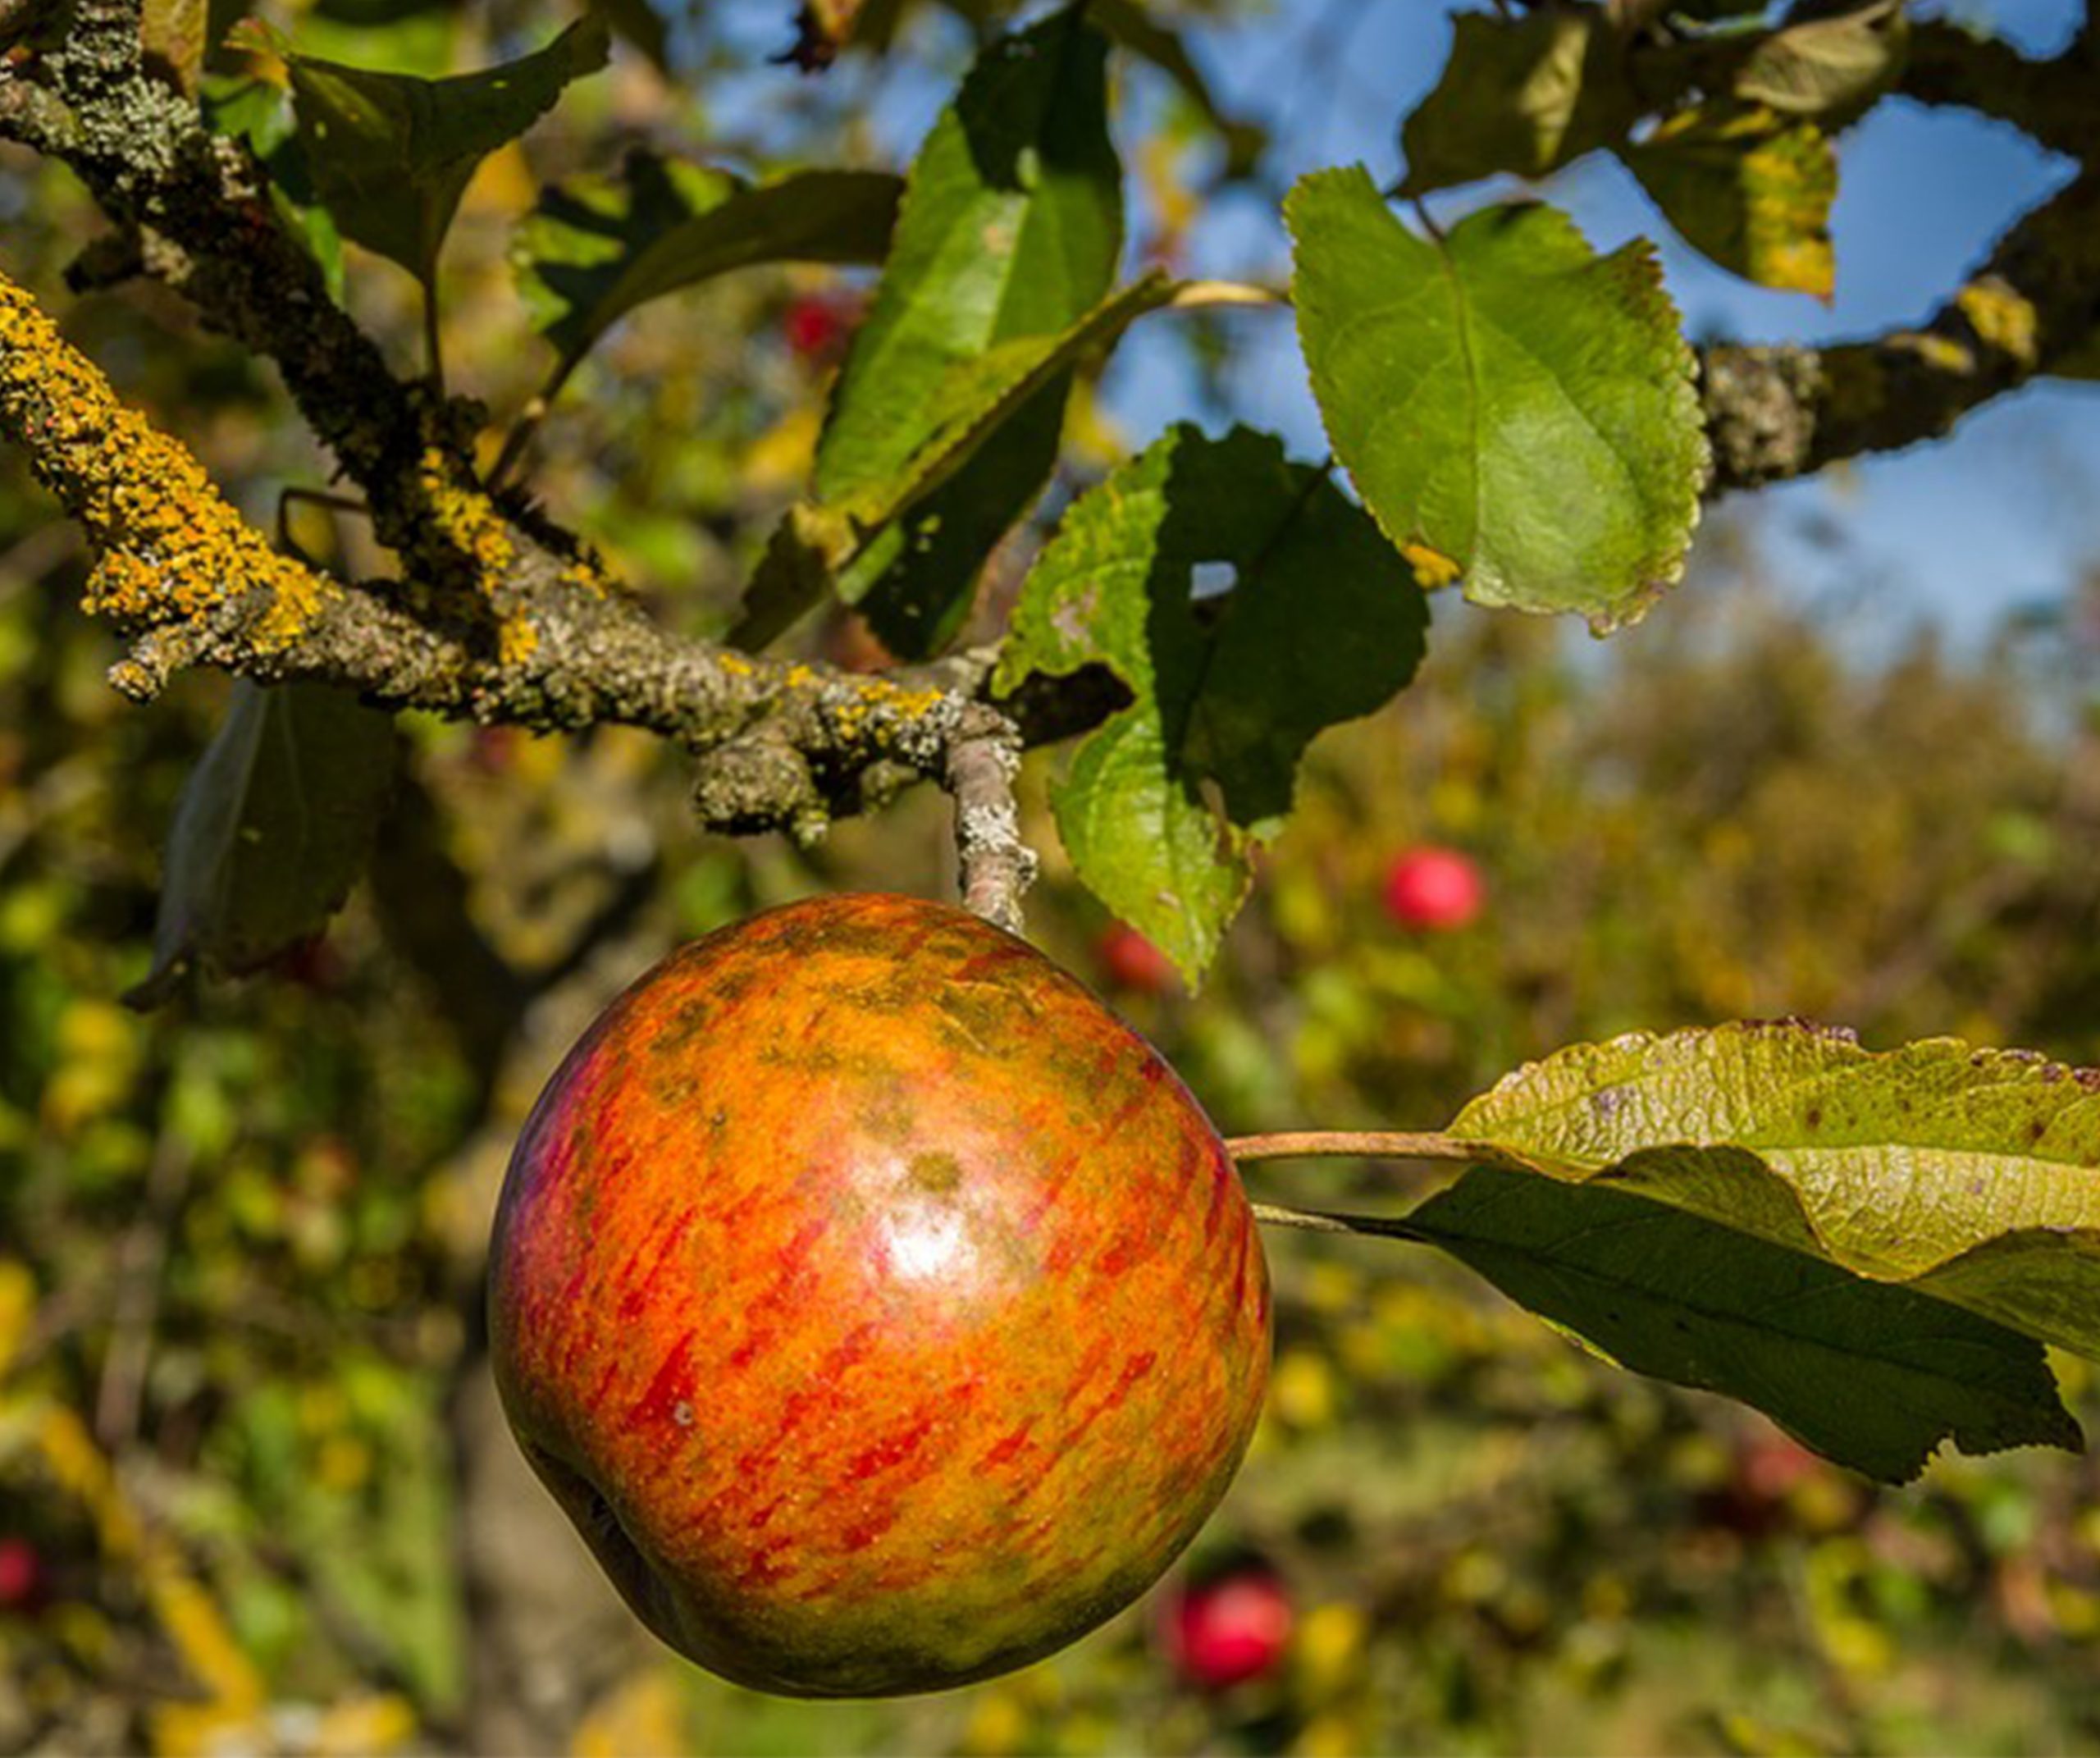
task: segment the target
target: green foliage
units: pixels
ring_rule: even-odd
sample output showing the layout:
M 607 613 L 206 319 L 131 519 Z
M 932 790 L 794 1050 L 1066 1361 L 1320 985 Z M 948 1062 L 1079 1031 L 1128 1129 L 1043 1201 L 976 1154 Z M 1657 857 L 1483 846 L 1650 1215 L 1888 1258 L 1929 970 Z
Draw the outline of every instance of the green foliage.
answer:
M 215 977 L 246 974 L 323 929 L 362 873 L 393 784 L 396 752 L 391 718 L 326 685 L 299 683 L 267 689 L 243 681 L 233 691 L 223 724 L 185 784 L 168 837 L 151 975 L 133 993 L 142 1006 L 164 1001 L 193 969 Z
M 1635 621 L 1681 573 L 1706 468 L 1705 443 L 1687 350 L 1650 251 L 1639 244 L 1598 259 L 1563 216 L 1546 207 L 1495 208 L 1468 217 L 1445 239 L 1420 239 L 1393 215 L 1363 169 L 1312 173 L 1294 189 L 1285 211 L 1294 238 L 1299 335 L 1331 441 L 1379 524 L 1427 575 L 1454 568 L 1476 603 L 1584 614 L 1600 632 Z
M 1089 888 L 1168 952 L 1193 983 L 1206 968 L 1249 884 L 1251 847 L 1276 834 L 1290 809 L 1299 756 L 1323 728 L 1372 711 L 1409 680 L 1421 659 L 1427 614 L 1421 594 L 1368 521 L 1316 469 L 1287 463 L 1276 443 L 1242 429 L 1217 441 L 1179 427 L 1075 505 L 1027 581 L 998 679 L 1008 690 L 1033 673 L 1059 675 L 1105 664 L 1134 701 L 1082 744 L 1054 795 L 1061 840 Z M 1229 591 L 1198 596 L 1197 570 L 1208 564 L 1230 573 Z M 1321 632 L 1343 625 L 1355 635 L 1339 657 Z
M 295 54 L 286 58 L 311 176 L 343 235 L 404 267 L 427 287 L 433 284 L 439 250 L 469 180 L 483 158 L 520 135 L 550 107 L 568 84 L 605 66 L 608 53 L 607 27 L 595 17 L 570 25 L 543 48 L 516 62 L 478 73 L 439 80 L 363 69 Z
M 1860 1276 L 1907 1285 L 2100 1359 L 2100 1194 L 2091 1172 L 2100 1155 L 2100 1073 L 2070 1070 L 2029 1052 L 1976 1051 L 1954 1039 L 1929 1040 L 1876 1055 L 1846 1034 L 1787 1024 L 1732 1026 L 1568 1048 L 1512 1076 L 1459 1114 L 1453 1135 L 1509 1151 L 1547 1176 L 1582 1184 L 1601 1180 L 1836 1264 Z
M 901 187 L 896 177 L 877 172 L 822 171 L 794 173 L 755 187 L 727 171 L 631 152 L 618 178 L 583 177 L 547 189 L 517 235 L 516 255 L 521 286 L 537 326 L 559 350 L 557 378 L 564 378 L 595 342 L 624 316 L 649 301 L 742 268 L 783 262 L 862 263 L 880 262 L 888 245 Z

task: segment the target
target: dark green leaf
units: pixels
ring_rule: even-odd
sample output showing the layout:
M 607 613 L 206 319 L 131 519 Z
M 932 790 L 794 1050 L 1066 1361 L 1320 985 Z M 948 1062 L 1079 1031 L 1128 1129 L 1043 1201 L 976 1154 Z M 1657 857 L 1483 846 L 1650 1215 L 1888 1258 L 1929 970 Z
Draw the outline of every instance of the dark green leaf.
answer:
M 1424 1203 L 1393 1230 L 1437 1245 L 1477 1270 L 1509 1296 L 1624 1367 L 1676 1383 L 1724 1394 L 1760 1409 L 1819 1453 L 1888 1483 L 1910 1481 L 1944 1439 L 1972 1454 L 2035 1444 L 2078 1449 L 2081 1432 L 2061 1403 L 2041 1345 L 1999 1325 L 1920 1294 L 1863 1280 L 1815 1257 L 1745 1236 L 1701 1217 L 1604 1187 L 1563 1185 L 1520 1173 L 1481 1167 Z
M 1278 441 L 1239 428 L 1217 441 L 1179 426 L 1074 505 L 1024 585 L 995 685 L 1007 692 L 1031 674 L 1060 675 L 1104 664 L 1130 688 L 1134 702 L 1088 738 L 1052 796 L 1062 838 L 1088 888 L 1171 955 L 1192 981 L 1201 975 L 1247 887 L 1250 847 L 1275 833 L 1290 806 L 1299 757 L 1321 729 L 1377 708 L 1409 680 L 1421 658 L 1427 614 L 1422 594 L 1367 518 L 1316 468 L 1288 463 Z M 1198 578 L 1206 563 L 1227 578 Z
M 1838 184 L 1837 159 L 1828 139 L 1812 122 L 1789 122 L 1762 108 L 1712 112 L 1702 107 L 1673 117 L 1642 142 L 1620 148 L 1625 162 L 1681 235 L 1713 261 L 1760 285 L 1829 298 L 1834 287 L 1834 261 L 1828 222 Z
M 300 130 L 315 183 L 344 235 L 404 267 L 427 285 L 433 277 L 438 250 L 464 189 L 483 158 L 520 135 L 554 103 L 567 84 L 604 66 L 609 52 L 606 26 L 595 16 L 573 25 L 543 49 L 515 62 L 473 74 L 437 80 L 361 69 L 296 55 L 288 60 Z
M 1591 7 L 1551 4 L 1510 17 L 1465 12 L 1456 16 L 1451 54 L 1438 84 L 1407 119 L 1401 135 L 1408 167 L 1402 193 L 1416 196 L 1501 172 L 1540 177 L 1592 149 L 1620 143 L 1641 108 L 1627 71 L 1623 39 L 1601 11 Z
M 902 185 L 897 178 L 875 171 L 819 171 L 797 173 L 755 188 L 726 171 L 631 153 L 619 178 L 583 178 L 547 190 L 519 233 L 515 253 L 522 285 L 536 322 L 560 351 L 564 373 L 614 322 L 643 303 L 746 267 L 783 261 L 861 263 L 879 263 L 888 248 Z
M 363 870 L 392 783 L 395 757 L 391 719 L 340 690 L 304 683 L 265 689 L 244 681 L 235 685 L 224 722 L 186 783 L 178 804 L 166 855 L 152 972 L 128 999 L 150 1007 L 167 998 L 191 968 L 214 976 L 247 973 L 323 929 Z
M 1401 224 L 1361 167 L 1312 173 L 1294 189 L 1285 209 L 1295 244 L 1295 294 L 1300 340 L 1331 441 L 1378 523 L 1428 578 L 1462 573 L 1468 596 L 1482 604 L 1584 614 L 1600 632 L 1632 622 L 1681 574 L 1707 468 L 1706 443 L 1688 349 L 1645 243 L 1598 258 L 1563 215 L 1541 204 L 1489 208 L 1466 218 L 1442 241 L 1424 240 Z

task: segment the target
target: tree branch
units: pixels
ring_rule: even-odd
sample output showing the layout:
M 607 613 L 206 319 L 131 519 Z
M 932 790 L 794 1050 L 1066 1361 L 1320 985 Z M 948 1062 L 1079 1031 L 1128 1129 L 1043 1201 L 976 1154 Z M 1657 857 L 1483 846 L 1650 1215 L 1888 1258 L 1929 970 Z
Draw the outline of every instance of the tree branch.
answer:
M 699 799 L 704 819 L 717 828 L 815 832 L 833 813 L 857 809 L 874 791 L 943 774 L 966 704 L 952 683 L 974 688 L 983 667 L 970 660 L 887 678 L 746 657 L 669 634 L 586 565 L 541 550 L 503 558 L 510 572 L 502 604 L 457 599 L 399 582 L 345 584 L 276 554 L 221 496 L 189 451 L 129 408 L 22 290 L 0 275 L 0 433 L 25 447 L 34 470 L 85 530 L 94 558 L 84 602 L 136 640 L 112 680 L 135 699 L 149 698 L 178 665 L 212 664 L 268 683 L 307 677 L 345 684 L 382 705 L 547 728 L 575 728 L 610 719 L 665 734 L 703 756 Z M 504 541 L 469 527 L 469 541 Z
M 955 834 L 962 878 L 963 902 L 970 910 L 1006 931 L 1019 935 L 1023 930 L 1020 899 L 1037 873 L 1037 858 L 1021 839 L 1013 784 L 1020 764 L 1022 742 L 1018 727 L 1002 713 L 980 702 L 966 705 L 948 746 L 945 782 L 955 801 Z
M 1863 452 L 1892 450 L 1943 434 L 1974 407 L 2020 386 L 2085 345 L 2100 326 L 2100 170 L 2088 168 L 2006 232 L 1986 263 L 1920 328 L 1830 348 L 1718 345 L 1702 350 L 1703 396 L 1715 456 L 1714 490 L 1741 488 L 1810 473 Z

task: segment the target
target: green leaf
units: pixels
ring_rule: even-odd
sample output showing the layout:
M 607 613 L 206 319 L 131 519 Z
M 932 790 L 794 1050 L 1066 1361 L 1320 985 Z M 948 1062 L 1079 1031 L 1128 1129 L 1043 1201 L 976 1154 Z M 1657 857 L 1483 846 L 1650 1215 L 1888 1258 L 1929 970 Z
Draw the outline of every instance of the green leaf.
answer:
M 323 929 L 363 870 L 392 785 L 395 759 L 391 719 L 341 690 L 300 683 L 267 689 L 244 681 L 234 686 L 225 719 L 186 783 L 177 806 L 166 856 L 152 971 L 127 999 L 149 1007 L 167 999 L 192 967 L 214 977 L 248 973 Z
M 1620 149 L 1625 162 L 1680 234 L 1712 261 L 1759 285 L 1830 298 L 1834 286 L 1834 258 L 1828 224 L 1838 182 L 1836 156 L 1826 136 L 1811 122 L 1787 123 L 1765 109 L 1711 111 L 1701 106 L 1671 118 L 1641 143 Z
M 1055 676 L 1103 664 L 1129 689 L 1134 701 L 1086 740 L 1052 796 L 1061 837 L 1088 888 L 1167 952 L 1193 983 L 1208 964 L 1248 884 L 1250 847 L 1274 833 L 1290 806 L 1299 757 L 1323 728 L 1374 710 L 1409 681 L 1422 656 L 1427 608 L 1420 591 L 1367 518 L 1316 468 L 1287 462 L 1279 441 L 1239 428 L 1217 441 L 1180 425 L 1074 504 L 1024 585 L 994 686 L 1007 693 L 1034 673 Z M 1203 564 L 1230 574 L 1229 589 L 1193 596 Z
M 1865 1281 L 1815 1257 L 1737 1234 L 1719 1224 L 1600 1185 L 1564 1185 L 1498 1168 L 1477 1167 L 1395 1226 L 1355 1221 L 1356 1231 L 1392 1231 L 1438 1246 L 1481 1272 L 1510 1297 L 1622 1366 L 1678 1384 L 1722 1393 L 1758 1408 L 1814 1450 L 1869 1477 L 1894 1484 L 1911 1480 L 1944 1439 L 1971 1454 L 2034 1444 L 2079 1449 L 2081 1431 L 2062 1404 L 2042 1347 L 2027 1336 L 1910 1290 Z
M 913 162 L 891 253 L 866 321 L 854 337 L 818 447 L 813 490 L 819 503 L 856 506 L 861 523 L 886 523 L 939 486 L 914 481 L 974 382 L 1011 373 L 993 364 L 1004 350 L 1063 336 L 1097 308 L 1112 284 L 1123 236 L 1121 170 L 1107 126 L 1106 43 L 1075 6 L 987 48 Z M 999 435 L 976 432 L 957 464 L 988 443 L 1000 451 L 920 515 L 920 527 L 879 573 L 856 575 L 854 591 L 879 622 L 936 632 L 960 618 L 990 544 L 1035 498 L 1054 463 L 1055 394 L 1032 418 Z M 1031 388 L 1049 390 L 1057 373 Z
M 1867 1053 L 1847 1034 L 1783 1022 L 1739 1025 L 1569 1048 L 1513 1075 L 1460 1113 L 1449 1135 L 1558 1180 L 1609 1185 L 1701 1215 L 1720 1225 L 1970 1309 L 2028 1335 L 2100 1359 L 2100 1071 L 2069 1069 L 2027 1053 L 1973 1049 L 1953 1039 L 1928 1040 L 1888 1053 Z
M 1833 131 L 1855 120 L 1892 86 L 1902 71 L 1908 41 L 1908 21 L 1901 0 L 1874 0 L 1869 3 L 1836 16 L 1816 18 L 1771 33 L 1758 41 L 1734 72 L 1730 85 L 1737 98 L 1792 116 L 1810 118 Z
M 1642 108 L 1628 71 L 1623 38 L 1600 10 L 1550 3 L 1511 19 L 1479 12 L 1457 16 L 1451 53 L 1438 84 L 1408 117 L 1401 132 L 1407 171 L 1401 193 L 1417 195 L 1502 172 L 1539 178 L 1596 148 L 1617 145 L 1637 119 Z
M 638 152 L 630 153 L 618 178 L 586 177 L 546 190 L 519 232 L 514 253 L 523 292 L 536 325 L 560 352 L 562 376 L 619 319 L 646 302 L 743 267 L 782 261 L 878 263 L 888 248 L 902 184 L 884 173 L 824 170 L 792 174 L 756 188 L 728 172 Z
M 1491 208 L 1466 218 L 1440 242 L 1418 238 L 1392 213 L 1362 167 L 1314 172 L 1294 188 L 1285 210 L 1295 244 L 1295 296 L 1301 343 L 1331 443 L 1381 527 L 1427 573 L 1463 573 L 1467 596 L 1482 605 L 1582 613 L 1600 633 L 1634 621 L 1682 573 L 1709 460 L 1690 354 L 1645 242 L 1598 258 L 1563 214 L 1542 205 Z
M 764 645 L 819 596 L 827 585 L 866 594 L 862 607 L 901 632 L 909 632 L 908 616 L 923 630 L 967 606 L 923 590 L 904 596 L 915 555 L 885 549 L 885 537 L 901 521 L 916 536 L 952 506 L 964 519 L 982 516 L 966 505 L 974 463 L 993 447 L 1024 442 L 1048 393 L 1061 414 L 1062 383 L 1078 359 L 1112 345 L 1131 321 L 1171 301 L 1176 285 L 1157 271 L 1115 293 L 1061 332 L 1008 342 L 955 366 L 920 412 L 923 437 L 896 473 L 838 505 L 802 503 L 790 510 L 747 594 L 744 615 L 727 639 L 750 649 Z M 892 605 L 869 591 L 863 570 L 871 559 L 886 566 L 892 555 L 897 561 L 882 578 L 899 596 Z
M 518 61 L 473 74 L 436 80 L 361 69 L 297 55 L 287 58 L 299 126 L 315 183 L 344 235 L 408 269 L 427 285 L 432 281 L 439 247 L 467 185 L 482 158 L 520 135 L 554 103 L 566 84 L 605 66 L 608 53 L 608 29 L 595 16 L 571 25 L 545 48 Z

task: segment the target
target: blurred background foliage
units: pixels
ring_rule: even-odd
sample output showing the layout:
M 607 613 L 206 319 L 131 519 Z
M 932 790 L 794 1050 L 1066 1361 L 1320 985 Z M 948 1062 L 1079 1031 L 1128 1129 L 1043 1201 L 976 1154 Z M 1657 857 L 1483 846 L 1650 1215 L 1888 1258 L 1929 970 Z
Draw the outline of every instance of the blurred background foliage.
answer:
M 670 1659 L 636 1628 L 516 1456 L 486 1388 L 477 1295 L 486 1225 L 512 1133 L 565 1045 L 610 994 L 678 939 L 818 889 L 948 889 L 943 804 L 923 795 L 812 850 L 698 836 L 677 754 L 617 731 L 564 742 L 404 720 L 399 792 L 371 877 L 327 935 L 257 976 L 141 1016 L 120 1000 L 150 966 L 159 839 L 226 687 L 194 676 L 141 713 L 103 684 L 112 642 L 78 614 L 75 544 L 11 458 L 0 462 L 0 1730 L 5 1751 L 744 1752 L 2051 1751 L 2100 1744 L 2100 1503 L 2092 1464 L 2049 1456 L 1944 1462 L 1899 1494 L 1824 1467 L 1753 1416 L 1600 1365 L 1445 1264 L 1373 1240 L 1272 1239 L 1280 1331 L 1269 1418 L 1227 1505 L 1163 1591 L 1066 1655 L 1006 1682 L 902 1705 L 795 1705 L 736 1692 Z M 1880 603 L 1803 611 L 1769 575 L 1754 503 L 1709 530 L 1691 582 L 1646 625 L 1609 646 L 1440 600 L 1429 666 L 1396 707 L 1323 742 L 1215 979 L 1199 998 L 1106 955 L 1107 923 L 1058 865 L 1039 756 L 1024 787 L 1048 872 L 1031 904 L 1035 934 L 1156 1039 L 1228 1133 L 1296 1126 L 1432 1127 L 1522 1059 L 1611 1033 L 1793 1012 L 1855 1026 L 1874 1046 L 1944 1031 L 2100 1062 L 2100 715 L 2086 685 L 2100 641 L 2100 568 L 1980 651 L 1952 657 Z M 733 278 L 639 314 L 591 363 L 545 437 L 534 485 L 682 625 L 719 628 L 756 546 L 801 476 L 857 290 L 848 277 L 786 272 Z M 444 274 L 453 376 L 508 416 L 539 378 L 504 252 L 541 182 L 603 158 L 605 142 L 692 143 L 748 164 L 788 150 L 851 162 L 870 152 L 852 70 L 760 115 L 710 112 L 709 69 L 734 50 L 693 21 L 673 34 L 675 78 L 630 54 L 476 180 Z M 10 267 L 66 313 L 66 329 L 269 523 L 280 489 L 326 482 L 273 381 L 151 289 L 64 296 L 61 272 L 95 222 L 63 172 L 0 158 Z M 1182 1582 L 1257 1557 L 1281 1577 L 1295 1614 L 1280 1664 L 1230 1689 L 1202 1690 L 1170 1664 L 1160 1609 Z M 539 16 L 527 6 L 429 11 L 331 0 L 272 11 L 312 49 L 435 69 L 479 64 Z M 1148 126 L 1134 159 L 1159 253 L 1222 167 L 1173 94 L 1138 86 Z M 1485 913 L 1454 934 L 1409 934 L 1380 905 L 1395 855 L 1427 842 L 1463 849 L 1487 875 Z M 1422 1172 L 1329 1163 L 1258 1169 L 1256 1194 L 1309 1203 L 1418 1193 Z M 354 257 L 349 297 L 412 363 L 417 317 L 407 277 Z M 340 567 L 372 565 L 357 524 L 299 508 L 293 538 Z M 1082 398 L 1066 453 L 1073 480 L 1098 467 L 1112 417 Z M 806 637 L 842 664 L 878 658 L 863 630 L 834 620 Z M 961 66 L 968 33 L 925 19 L 925 59 Z M 2089 1368 L 2061 1360 L 2075 1404 L 2100 1418 Z

